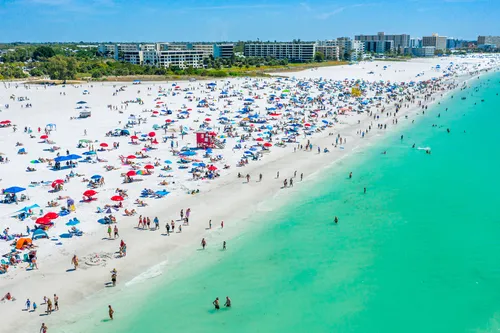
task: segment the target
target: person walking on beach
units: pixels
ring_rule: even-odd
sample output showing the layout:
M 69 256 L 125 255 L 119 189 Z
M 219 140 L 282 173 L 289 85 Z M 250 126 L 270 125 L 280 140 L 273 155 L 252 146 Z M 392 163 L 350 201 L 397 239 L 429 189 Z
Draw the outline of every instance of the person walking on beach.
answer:
M 142 219 L 142 215 L 140 215 L 139 218 L 138 226 L 137 227 L 138 229 L 142 227 L 141 226 L 143 225 Z
M 223 250 L 226 250 L 226 241 L 223 241 Z
M 303 179 L 303 173 L 301 173 L 300 178 L 301 182 Z
M 155 230 L 161 229 L 160 228 L 160 222 L 157 216 L 156 218 L 155 216 L 154 220 L 155 226 Z
M 72 259 L 72 265 L 74 266 L 74 270 L 76 271 L 78 267 L 78 258 L 75 254 Z
M 219 302 L 219 298 L 217 297 L 213 302 L 213 304 L 215 308 L 215 310 L 219 310 L 220 308 Z
M 54 296 L 54 310 L 57 311 L 59 310 L 59 301 L 58 303 L 59 299 L 58 297 L 55 293 Z
M 117 279 L 117 271 L 115 270 L 112 271 L 111 279 L 113 287 L 117 286 L 116 285 Z
M 290 178 L 289 185 L 290 183 L 290 187 L 293 187 L 293 178 Z
M 231 308 L 231 300 L 227 295 L 226 297 L 226 301 L 224 305 L 224 306 L 229 308 L 230 306 Z
M 108 238 L 111 239 L 112 237 L 112 230 L 111 225 L 108 225 L 107 234 L 108 232 Z
M 45 323 L 42 323 L 40 330 L 40 333 L 46 333 L 48 332 L 48 328 Z
M 183 220 L 184 216 L 184 211 L 185 210 L 181 209 L 180 214 L 180 219 Z
M 279 179 L 279 172 L 278 170 L 276 178 Z
M 209 229 L 212 229 L 212 222 L 213 221 L 209 220 Z
M 246 175 L 247 183 L 251 182 L 250 181 L 250 175 L 248 174 Z
M 112 305 L 108 305 L 108 313 L 111 320 L 113 320 L 114 311 L 111 306 Z
M 119 237 L 119 231 L 116 225 L 114 227 L 114 237 L 115 239 Z
M 50 298 L 48 298 L 46 303 L 47 307 L 46 313 L 49 314 L 53 313 L 52 312 L 52 306 L 53 308 L 52 302 Z
M 225 228 L 224 227 L 224 222 L 222 219 L 221 224 L 221 229 Z
M 204 237 L 201 242 L 202 248 L 205 249 L 206 245 L 206 241 Z
M 31 307 L 31 303 L 30 299 L 27 299 L 26 304 L 26 311 L 29 311 Z

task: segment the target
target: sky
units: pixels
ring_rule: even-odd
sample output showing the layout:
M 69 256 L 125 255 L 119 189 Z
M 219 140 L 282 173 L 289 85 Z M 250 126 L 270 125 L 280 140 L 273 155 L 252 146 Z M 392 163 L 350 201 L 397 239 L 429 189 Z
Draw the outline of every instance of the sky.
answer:
M 285 41 L 295 39 L 311 41 L 347 36 L 352 37 L 356 34 L 375 34 L 380 31 L 390 34 L 409 34 L 416 37 L 438 33 L 444 36 L 467 39 L 476 39 L 478 35 L 500 35 L 500 0 L 261 0 L 71 0 L 0 0 L 0 42 L 22 41 L 27 42 L 127 42 L 142 41 L 146 42 L 169 41 L 231 41 L 244 40 Z

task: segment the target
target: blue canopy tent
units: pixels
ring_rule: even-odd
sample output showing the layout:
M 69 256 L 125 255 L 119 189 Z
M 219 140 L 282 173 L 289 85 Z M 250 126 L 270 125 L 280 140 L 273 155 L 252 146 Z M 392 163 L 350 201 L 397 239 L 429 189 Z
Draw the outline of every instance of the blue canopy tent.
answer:
M 88 102 L 84 101 L 79 101 L 75 104 L 85 104 Z
M 65 224 L 68 226 L 74 226 L 80 223 L 80 221 L 78 219 L 74 218 L 72 219 L 71 219 Z
M 46 129 L 49 130 L 56 130 L 57 128 L 56 124 L 52 123 L 50 123 L 46 125 Z
M 20 213 L 23 212 L 27 213 L 29 210 L 36 208 L 38 208 L 41 207 L 37 204 L 33 204 L 35 205 L 27 206 L 17 211 L 18 212 Z
M 100 175 L 94 175 L 90 178 L 93 180 L 101 179 L 103 177 Z
M 13 194 L 21 192 L 26 190 L 26 188 L 25 188 L 14 186 L 15 187 L 11 187 L 4 190 L 4 193 L 8 193 Z
M 42 238 L 49 238 L 48 234 L 42 229 L 35 229 L 32 236 L 32 240 L 34 240 Z

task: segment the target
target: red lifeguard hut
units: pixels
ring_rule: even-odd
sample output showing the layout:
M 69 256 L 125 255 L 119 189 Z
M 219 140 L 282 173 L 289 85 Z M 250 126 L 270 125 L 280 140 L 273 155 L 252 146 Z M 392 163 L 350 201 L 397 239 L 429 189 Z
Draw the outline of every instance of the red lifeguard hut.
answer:
M 216 133 L 212 132 L 197 132 L 196 135 L 196 139 L 197 147 L 200 148 L 204 149 L 211 148 L 215 148 L 216 138 Z

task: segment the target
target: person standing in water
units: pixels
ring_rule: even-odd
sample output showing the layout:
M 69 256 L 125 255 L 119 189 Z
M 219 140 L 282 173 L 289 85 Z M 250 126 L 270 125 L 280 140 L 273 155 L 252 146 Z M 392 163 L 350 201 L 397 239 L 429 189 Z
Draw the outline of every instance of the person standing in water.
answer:
M 205 249 L 206 245 L 206 240 L 203 238 L 201 242 L 202 248 Z
M 352 172 L 350 172 L 349 175 L 349 179 L 353 178 L 352 177 Z
M 217 297 L 213 302 L 213 304 L 215 308 L 215 310 L 219 310 L 220 309 L 219 298 Z
M 111 320 L 113 320 L 114 311 L 111 306 L 112 305 L 108 305 L 108 313 Z
M 223 250 L 226 250 L 226 241 L 223 241 Z
M 334 221 L 335 224 L 338 224 L 339 219 L 337 218 L 339 217 L 335 216 Z
M 366 194 L 366 190 L 367 191 L 365 186 L 364 189 L 364 194 Z
M 224 305 L 224 306 L 229 308 L 230 306 L 231 308 L 231 300 L 227 295 L 226 297 L 226 301 Z

